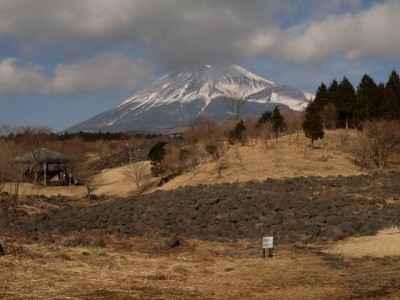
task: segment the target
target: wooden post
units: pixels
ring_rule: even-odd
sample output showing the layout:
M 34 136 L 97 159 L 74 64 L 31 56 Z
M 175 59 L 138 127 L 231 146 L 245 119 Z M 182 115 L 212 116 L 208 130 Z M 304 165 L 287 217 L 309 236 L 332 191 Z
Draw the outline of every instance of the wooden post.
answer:
M 47 165 L 45 160 L 43 165 L 44 173 L 44 186 L 48 185 L 47 184 Z
M 272 250 L 272 248 L 267 249 L 269 250 L 269 252 L 268 257 L 271 258 L 273 257 Z M 265 250 L 265 249 L 264 248 L 264 250 Z

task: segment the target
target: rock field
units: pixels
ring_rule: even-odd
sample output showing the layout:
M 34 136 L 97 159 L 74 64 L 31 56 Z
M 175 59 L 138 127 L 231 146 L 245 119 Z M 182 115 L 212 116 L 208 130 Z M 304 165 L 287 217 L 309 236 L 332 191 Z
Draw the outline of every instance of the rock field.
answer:
M 390 172 L 347 177 L 302 177 L 279 180 L 268 179 L 267 181 L 186 187 L 168 191 L 159 191 L 149 194 L 137 195 L 125 198 L 108 199 L 103 197 L 78 205 L 72 199 L 60 196 L 49 198 L 38 196 L 18 200 L 5 193 L 1 194 L 0 227 L 1 232 L 33 240 L 46 239 L 50 241 L 56 237 L 67 237 L 64 242 L 70 245 L 103 245 L 106 237 L 124 238 L 134 236 L 176 236 L 221 241 L 236 241 L 240 239 L 258 239 L 264 236 L 274 236 L 278 244 L 297 243 L 306 243 L 328 240 L 339 240 L 351 236 L 370 235 L 383 228 L 390 226 L 400 226 L 400 173 Z

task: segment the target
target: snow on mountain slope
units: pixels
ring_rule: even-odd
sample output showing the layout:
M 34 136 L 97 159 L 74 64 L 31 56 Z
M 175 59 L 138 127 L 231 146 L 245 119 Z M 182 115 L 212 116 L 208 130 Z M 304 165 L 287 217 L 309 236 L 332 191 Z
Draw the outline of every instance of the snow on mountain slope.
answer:
M 236 65 L 201 65 L 194 67 L 189 67 L 181 71 L 170 72 L 153 83 L 149 88 L 141 90 L 113 108 L 73 127 L 66 129 L 71 131 L 84 130 L 124 130 L 128 129 L 149 130 L 166 126 L 171 128 L 175 126 L 183 126 L 202 113 L 206 113 L 215 117 L 218 121 L 229 118 L 228 109 L 223 104 L 225 98 L 243 99 L 247 100 L 249 104 L 254 106 L 251 110 L 255 114 L 259 115 L 265 110 L 277 105 L 282 105 L 294 110 L 300 111 L 305 108 L 312 95 L 279 83 L 275 83 L 260 77 Z
M 155 82 L 150 88 L 140 91 L 127 99 L 115 108 L 117 109 L 129 105 L 135 108 L 143 107 L 146 109 L 158 105 L 176 102 L 189 102 L 195 99 L 203 99 L 207 102 L 214 98 L 219 96 L 240 97 L 246 97 L 274 84 L 273 82 L 264 79 L 236 65 L 226 66 L 204 65 L 193 69 L 188 68 L 180 72 L 172 72 L 165 75 Z

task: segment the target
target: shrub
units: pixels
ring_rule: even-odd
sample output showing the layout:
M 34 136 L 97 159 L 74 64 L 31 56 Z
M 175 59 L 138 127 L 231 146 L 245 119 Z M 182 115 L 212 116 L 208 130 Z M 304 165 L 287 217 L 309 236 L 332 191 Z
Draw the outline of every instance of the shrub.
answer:
M 208 154 L 212 156 L 213 160 L 218 160 L 220 156 L 218 149 L 218 147 L 215 143 L 211 143 L 211 142 L 206 145 L 205 149 Z
M 386 120 L 381 120 L 379 121 L 368 121 L 364 123 L 363 127 L 366 134 L 369 139 L 369 141 L 371 152 L 371 157 L 374 162 L 379 169 L 382 169 L 386 166 L 389 155 L 393 153 L 397 149 L 400 144 L 400 122 L 393 120 L 390 121 Z
M 234 130 L 230 132 L 229 131 L 228 141 L 230 145 L 233 145 L 238 141 L 242 143 L 242 145 L 244 145 L 246 141 L 246 134 L 245 136 L 246 127 L 244 124 L 243 120 L 240 120 L 236 125 Z

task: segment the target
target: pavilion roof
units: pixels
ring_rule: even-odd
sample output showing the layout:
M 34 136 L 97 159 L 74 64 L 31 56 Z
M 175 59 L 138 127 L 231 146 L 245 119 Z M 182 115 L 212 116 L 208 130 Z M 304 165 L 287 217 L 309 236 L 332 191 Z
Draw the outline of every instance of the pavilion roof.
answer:
M 34 164 L 35 163 L 45 163 L 49 164 L 60 163 L 65 163 L 71 161 L 68 157 L 61 153 L 47 149 L 48 148 L 41 148 L 36 150 L 35 150 L 16 157 L 15 158 L 14 160 L 18 163 Z

